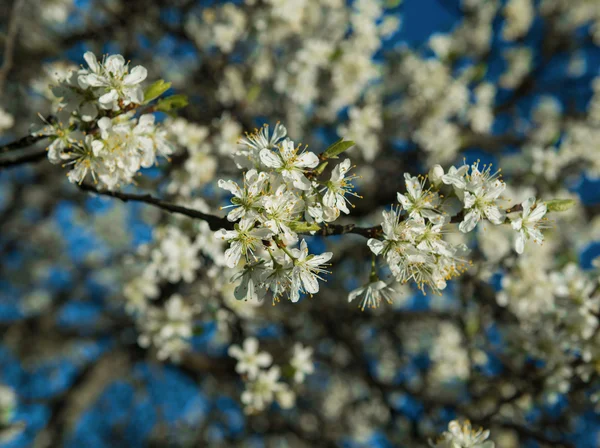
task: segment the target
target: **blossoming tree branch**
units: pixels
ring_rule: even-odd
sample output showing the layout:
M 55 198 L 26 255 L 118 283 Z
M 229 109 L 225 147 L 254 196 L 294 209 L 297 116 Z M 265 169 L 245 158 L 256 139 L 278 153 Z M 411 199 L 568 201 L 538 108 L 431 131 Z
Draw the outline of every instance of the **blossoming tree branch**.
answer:
M 73 384 L 45 403 L 51 416 L 40 436 L 52 446 L 66 446 L 84 406 L 107 406 L 99 391 L 126 378 L 139 394 L 147 362 L 183 376 L 172 387 L 189 382 L 213 401 L 206 418 L 190 416 L 176 437 L 176 446 L 246 443 L 232 428 L 238 405 L 249 434 L 263 434 L 267 443 L 298 441 L 298 446 L 375 446 L 380 435 L 393 446 L 473 447 L 593 446 L 571 436 L 600 407 L 600 298 L 598 209 L 573 193 L 593 195 L 599 166 L 600 78 L 585 74 L 599 41 L 600 12 L 588 2 L 552 0 L 464 1 L 447 12 L 461 18 L 448 33 L 434 33 L 421 48 L 392 44 L 400 28 L 397 0 L 253 1 L 196 5 L 193 1 L 147 3 L 133 0 L 125 8 L 104 4 L 94 29 L 54 38 L 45 48 L 30 35 L 26 45 L 14 40 L 22 21 L 12 21 L 2 39 L 5 54 L 0 71 L 0 131 L 15 129 L 0 145 L 0 245 L 9 262 L 1 269 L 0 294 L 20 297 L 15 323 L 0 324 L 7 336 L 0 347 L 0 361 L 44 359 L 26 344 L 57 355 L 77 351 Z M 35 426 L 22 411 L 38 398 L 20 397 L 17 380 L 0 372 L 0 442 L 29 434 Z M 98 44 L 78 53 L 80 67 L 57 59 L 75 43 L 111 34 L 122 54 L 100 54 Z M 102 319 L 77 327 L 71 305 L 85 312 L 102 295 Z M 43 8 L 43 29 L 72 10 L 61 0 Z M 585 103 L 558 95 L 571 84 L 590 84 Z M 111 341 L 94 355 L 67 347 L 87 339 Z M 568 54 L 558 93 L 547 72 Z M 21 108 L 9 103 L 25 90 L 32 100 Z M 39 58 L 43 73 L 21 67 Z M 17 1 L 7 16 L 17 18 L 22 7 Z M 159 57 L 146 49 L 150 43 L 162 49 Z M 538 31 L 540 49 L 529 42 Z

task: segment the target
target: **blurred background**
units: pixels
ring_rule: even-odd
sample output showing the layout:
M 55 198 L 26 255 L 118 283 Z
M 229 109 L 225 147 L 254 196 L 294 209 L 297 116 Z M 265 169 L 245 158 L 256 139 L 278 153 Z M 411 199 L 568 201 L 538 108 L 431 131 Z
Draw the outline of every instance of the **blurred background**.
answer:
M 171 201 L 215 212 L 227 202 L 227 194 L 215 188 L 218 179 L 240 179 L 231 157 L 240 136 L 266 123 L 284 122 L 290 137 L 319 152 L 342 136 L 357 143 L 348 153 L 361 177 L 354 182 L 361 196 L 345 221 L 374 226 L 404 188 L 404 173 L 426 174 L 434 164 L 487 163 L 502 168 L 509 200 L 520 202 L 529 196 L 575 198 L 578 205 L 555 220 L 548 242 L 517 261 L 507 234 L 492 228 L 467 241 L 480 268 L 450 284 L 441 296 L 426 294 L 407 285 L 397 285 L 394 305 L 362 312 L 346 300 L 349 292 L 368 281 L 370 252 L 359 235 L 308 239 L 312 252 L 334 251 L 332 272 L 319 295 L 296 304 L 236 302 L 225 275 L 213 265 L 220 249 L 202 224 L 141 204 L 86 194 L 67 181 L 64 168 L 47 162 L 43 143 L 0 154 L 0 385 L 0 447 L 164 447 L 228 446 L 253 447 L 421 447 L 445 429 L 453 418 L 466 418 L 491 430 L 497 447 L 600 447 L 599 391 L 598 276 L 591 261 L 600 255 L 600 2 L 591 0 L 1 0 L 0 5 L 0 146 L 29 135 L 58 110 L 51 87 L 84 64 L 83 53 L 117 54 L 149 70 L 147 84 L 160 78 L 172 82 L 169 94 L 186 94 L 190 103 L 173 117 L 158 113 L 177 152 L 143 173 L 129 192 L 148 192 Z M 287 411 L 275 405 L 259 415 L 246 415 L 240 399 L 244 386 L 226 349 L 253 334 L 275 359 L 284 359 L 296 341 L 314 348 L 315 371 L 298 390 L 296 407 Z M 198 274 L 150 286 L 138 280 L 153 250 L 176 231 L 179 243 L 197 248 Z M 139 342 L 150 333 L 149 319 L 165 319 L 164 299 L 178 294 L 188 306 L 201 305 L 184 353 Z M 151 314 L 140 320 L 130 310 L 145 294 L 158 296 Z

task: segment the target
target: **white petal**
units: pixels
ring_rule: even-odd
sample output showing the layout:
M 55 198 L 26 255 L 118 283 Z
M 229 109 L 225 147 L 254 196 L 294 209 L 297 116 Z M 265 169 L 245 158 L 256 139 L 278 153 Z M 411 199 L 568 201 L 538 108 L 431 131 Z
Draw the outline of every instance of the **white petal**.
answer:
M 272 151 L 268 149 L 262 149 L 259 155 L 261 162 L 268 167 L 273 168 L 282 168 L 282 162 L 279 156 Z
M 131 71 L 123 80 L 123 83 L 128 86 L 132 86 L 140 83 L 146 79 L 147 75 L 147 69 L 142 66 L 135 66 Z
M 464 233 L 467 233 L 473 230 L 479 221 L 480 219 L 480 215 L 478 211 L 474 210 L 466 215 L 464 219 L 459 226 L 459 230 Z
M 319 286 L 318 281 L 315 275 L 307 271 L 300 271 L 300 275 L 304 288 L 307 293 L 314 294 L 319 291 Z
M 496 225 L 499 225 L 503 223 L 505 218 L 505 213 L 502 211 L 496 206 L 487 206 L 484 211 L 486 216 L 489 221 Z
M 242 254 L 242 243 L 236 240 L 231 246 L 231 247 L 224 252 L 225 261 L 227 266 L 231 268 L 235 267 L 238 264 Z
M 230 191 L 234 196 L 239 197 L 237 198 L 242 197 L 243 193 L 239 186 L 234 182 L 230 180 L 231 181 L 225 181 L 221 179 L 222 180 L 219 180 L 217 185 L 221 188 Z
M 81 79 L 80 83 L 81 85 L 81 82 L 86 83 L 90 86 L 95 87 L 99 87 L 108 86 L 109 84 L 108 80 L 104 77 L 96 74 L 90 74 L 86 76 L 80 76 L 79 79 Z
M 319 159 L 318 159 L 317 155 L 311 152 L 306 152 L 299 157 L 294 165 L 301 168 L 312 168 L 316 167 L 319 163 Z
M 521 230 L 517 236 L 515 242 L 515 249 L 518 254 L 522 254 L 524 250 L 525 240 L 525 234 L 523 230 Z
M 89 51 L 83 55 L 83 56 L 88 65 L 93 72 L 96 73 L 100 70 L 100 66 L 97 61 L 97 59 L 94 53 Z
M 253 355 L 257 353 L 258 349 L 258 340 L 254 337 L 248 337 L 243 343 L 243 345 L 245 353 Z
M 125 66 L 125 59 L 120 55 L 110 55 L 106 60 L 104 65 L 108 71 L 115 75 L 120 76 L 123 74 Z
M 107 109 L 111 109 L 118 98 L 118 94 L 116 90 L 111 90 L 110 92 L 105 94 L 100 97 L 98 101 L 101 105 L 103 107 Z
M 379 254 L 383 251 L 384 247 L 384 243 L 382 241 L 372 238 L 368 240 L 367 244 L 368 246 L 374 254 L 378 255 Z
M 531 213 L 526 221 L 531 222 L 536 222 L 543 218 L 547 211 L 547 207 L 546 204 L 542 203 L 538 205 L 537 205 L 535 209 Z

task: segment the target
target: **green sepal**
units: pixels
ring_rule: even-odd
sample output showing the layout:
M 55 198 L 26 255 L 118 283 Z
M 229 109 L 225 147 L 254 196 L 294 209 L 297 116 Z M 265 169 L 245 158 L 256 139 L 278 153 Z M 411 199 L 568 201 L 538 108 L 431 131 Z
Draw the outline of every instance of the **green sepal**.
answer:
M 321 175 L 327 166 L 329 162 L 323 162 L 315 168 L 313 172 L 317 175 Z

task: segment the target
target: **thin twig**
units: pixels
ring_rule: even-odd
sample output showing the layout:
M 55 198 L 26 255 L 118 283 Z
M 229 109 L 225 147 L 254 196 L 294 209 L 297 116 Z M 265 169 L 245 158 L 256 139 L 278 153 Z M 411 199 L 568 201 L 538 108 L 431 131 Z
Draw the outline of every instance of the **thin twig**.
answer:
M 45 148 L 42 148 L 35 151 L 25 153 L 16 155 L 12 155 L 9 157 L 4 157 L 0 159 L 0 168 L 3 168 L 33 162 L 41 161 L 47 157 L 47 152 Z
M 42 135 L 29 135 L 22 138 L 5 145 L 0 146 L 0 154 L 20 149 L 23 149 L 33 145 L 38 142 L 49 137 Z
M 146 203 L 167 211 L 206 221 L 212 230 L 225 229 L 233 229 L 234 223 L 229 221 L 225 218 L 220 217 L 204 213 L 197 210 L 174 204 L 168 202 L 148 194 L 136 194 L 124 193 L 116 191 L 100 190 L 88 184 L 82 184 L 78 186 L 81 190 L 118 199 L 124 202 L 132 201 Z M 355 234 L 363 236 L 367 238 L 375 236 L 380 232 L 381 226 L 370 227 L 370 228 L 357 227 L 352 223 L 347 225 L 323 225 L 320 230 L 314 231 L 316 235 L 326 236 L 348 234 Z M 297 232 L 303 234 L 311 234 L 311 231 Z
M 174 204 L 165 201 L 148 194 L 133 194 L 104 190 L 99 190 L 92 186 L 87 184 L 82 184 L 78 187 L 84 191 L 90 192 L 101 195 L 108 196 L 118 199 L 124 202 L 132 201 L 146 203 L 167 211 L 206 221 L 212 230 L 217 230 L 222 228 L 229 229 L 233 229 L 233 223 L 224 218 L 219 217 L 201 212 L 197 210 Z

